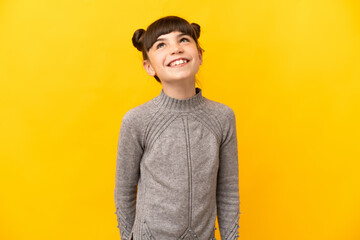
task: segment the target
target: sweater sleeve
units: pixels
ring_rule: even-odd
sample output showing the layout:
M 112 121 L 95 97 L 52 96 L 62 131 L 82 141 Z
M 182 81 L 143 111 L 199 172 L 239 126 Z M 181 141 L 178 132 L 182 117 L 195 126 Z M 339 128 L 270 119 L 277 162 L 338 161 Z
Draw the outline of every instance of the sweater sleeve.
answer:
M 238 166 L 238 155 L 237 144 L 236 127 L 235 114 L 231 108 L 223 125 L 223 139 L 220 147 L 219 164 L 217 183 L 217 213 L 221 239 L 224 240 L 231 240 L 238 239 L 239 217 L 239 205 Z
M 118 143 L 115 182 L 115 188 L 114 193 L 118 227 L 120 231 L 121 240 L 129 240 L 131 232 L 135 219 L 137 186 L 139 178 L 140 168 L 140 161 L 143 153 L 142 140 L 142 134 L 140 122 L 141 118 L 135 116 L 134 111 L 130 110 L 124 116 L 121 125 Z

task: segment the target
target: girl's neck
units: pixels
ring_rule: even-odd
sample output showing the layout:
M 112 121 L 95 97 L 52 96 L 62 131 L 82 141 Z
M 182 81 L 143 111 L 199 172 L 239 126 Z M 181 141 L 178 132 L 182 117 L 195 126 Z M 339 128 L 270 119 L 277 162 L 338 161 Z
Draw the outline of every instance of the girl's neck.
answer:
M 177 99 L 187 99 L 192 97 L 196 95 L 195 84 L 196 83 L 192 83 L 190 84 L 162 84 L 162 87 L 165 94 L 170 97 Z

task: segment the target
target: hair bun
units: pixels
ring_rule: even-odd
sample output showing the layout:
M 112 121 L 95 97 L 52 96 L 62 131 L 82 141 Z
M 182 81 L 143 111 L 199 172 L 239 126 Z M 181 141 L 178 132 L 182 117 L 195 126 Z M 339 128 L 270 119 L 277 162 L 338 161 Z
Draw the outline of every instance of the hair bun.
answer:
M 140 51 L 144 50 L 143 49 L 143 36 L 145 32 L 145 30 L 143 29 L 139 29 L 135 31 L 132 38 L 132 42 L 134 46 L 135 47 Z
M 195 31 L 197 39 L 198 38 L 200 37 L 200 25 L 199 25 L 196 23 L 191 23 L 191 25 Z

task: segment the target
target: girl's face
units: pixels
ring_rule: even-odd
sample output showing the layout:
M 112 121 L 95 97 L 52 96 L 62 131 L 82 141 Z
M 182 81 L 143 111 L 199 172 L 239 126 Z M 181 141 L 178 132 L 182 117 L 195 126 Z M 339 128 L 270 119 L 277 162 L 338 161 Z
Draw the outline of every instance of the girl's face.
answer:
M 148 74 L 151 76 L 157 75 L 160 79 L 162 83 L 166 82 L 183 81 L 195 81 L 195 76 L 199 69 L 199 67 L 202 63 L 202 53 L 199 51 L 193 38 L 179 31 L 175 31 L 170 33 L 159 36 L 157 40 L 149 50 L 148 55 L 149 60 L 144 60 L 143 65 Z

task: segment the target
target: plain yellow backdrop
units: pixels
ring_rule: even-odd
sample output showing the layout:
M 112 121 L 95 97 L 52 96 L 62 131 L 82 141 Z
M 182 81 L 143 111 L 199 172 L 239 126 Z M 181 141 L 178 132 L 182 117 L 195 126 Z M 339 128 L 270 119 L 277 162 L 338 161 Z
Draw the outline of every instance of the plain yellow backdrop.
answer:
M 119 239 L 113 193 L 115 181 L 116 149 L 121 120 L 126 111 L 158 95 L 162 87 L 142 69 L 141 55 L 131 44 L 132 33 L 139 28 L 145 28 L 156 19 L 168 15 L 178 15 L 201 25 L 200 43 L 205 50 L 203 64 L 198 75 L 199 84 L 205 97 L 229 105 L 236 113 L 239 152 L 240 194 L 240 240 L 360 240 L 360 229 L 360 5 L 358 0 L 308 0 L 200 1 L 186 0 L 180 1 L 158 0 L 153 1 L 79 0 L 50 1 L 46 0 L 1 0 L 0 5 L 0 137 L 0 240 L 42 240 L 71 239 L 102 240 Z

